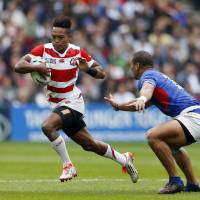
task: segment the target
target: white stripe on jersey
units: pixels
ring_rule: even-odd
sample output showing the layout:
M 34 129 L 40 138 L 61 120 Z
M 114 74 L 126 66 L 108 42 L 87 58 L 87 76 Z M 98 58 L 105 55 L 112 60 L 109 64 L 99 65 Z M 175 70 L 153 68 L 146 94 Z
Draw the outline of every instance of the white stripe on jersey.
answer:
M 50 81 L 48 85 L 51 86 L 58 88 L 64 88 L 71 85 L 76 83 L 77 77 L 74 77 L 76 78 L 69 80 L 71 81 L 66 82 L 62 82 Z
M 47 90 L 47 96 L 50 97 L 64 99 L 70 99 L 74 97 L 72 96 L 75 96 L 81 93 L 80 90 L 75 92 L 74 88 L 71 92 L 63 93 L 58 93 Z M 76 93 L 77 92 L 79 93 Z
M 47 62 L 49 58 L 50 59 L 55 60 L 53 61 L 57 63 L 53 64 L 55 63 L 48 63 L 48 66 L 53 69 L 61 70 L 72 69 L 77 68 L 77 66 L 68 65 L 66 68 L 66 65 L 70 62 L 68 61 L 72 58 L 64 58 L 65 62 L 64 60 L 64 63 L 59 62 L 59 60 L 63 59 L 61 58 L 57 58 L 53 57 L 47 53 L 45 51 L 43 56 L 46 60 Z M 81 56 L 79 55 L 77 56 L 75 57 L 77 58 Z

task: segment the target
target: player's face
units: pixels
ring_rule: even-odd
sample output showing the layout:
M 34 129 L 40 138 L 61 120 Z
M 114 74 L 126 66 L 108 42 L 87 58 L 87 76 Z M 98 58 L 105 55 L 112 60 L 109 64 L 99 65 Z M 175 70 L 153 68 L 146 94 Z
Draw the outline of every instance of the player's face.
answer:
M 68 37 L 67 30 L 65 28 L 55 27 L 53 27 L 52 32 L 52 43 L 56 51 L 61 52 L 59 53 L 63 53 L 66 49 L 68 45 L 69 39 L 69 35 Z
M 131 67 L 130 67 L 132 72 L 135 79 L 138 80 L 140 78 L 139 69 L 139 64 L 137 63 L 138 64 L 131 63 Z

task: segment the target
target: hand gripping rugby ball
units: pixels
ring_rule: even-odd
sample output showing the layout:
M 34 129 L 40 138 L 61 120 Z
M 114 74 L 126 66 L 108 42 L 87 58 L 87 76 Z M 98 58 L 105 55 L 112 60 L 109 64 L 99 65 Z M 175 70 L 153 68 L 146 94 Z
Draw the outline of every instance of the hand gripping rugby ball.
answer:
M 32 72 L 31 75 L 32 79 L 36 84 L 41 85 L 43 86 L 48 84 L 49 83 L 51 74 L 50 74 L 47 76 L 41 75 L 40 73 L 36 72 Z M 36 56 L 35 56 L 31 59 L 31 63 L 36 65 L 41 63 L 45 63 L 45 61 L 42 57 Z M 46 65 L 48 68 L 47 64 Z

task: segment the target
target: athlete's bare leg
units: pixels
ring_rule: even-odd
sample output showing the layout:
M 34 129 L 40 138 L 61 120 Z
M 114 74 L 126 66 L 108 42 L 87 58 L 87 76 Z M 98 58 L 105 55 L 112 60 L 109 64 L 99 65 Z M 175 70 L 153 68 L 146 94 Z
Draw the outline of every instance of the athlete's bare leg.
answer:
M 84 150 L 88 151 L 92 151 L 102 156 L 105 154 L 107 149 L 108 145 L 104 143 L 93 139 L 93 138 L 89 133 L 86 127 L 84 127 L 75 134 L 72 137 L 71 135 L 71 139 L 75 141 L 77 144 L 81 145 Z
M 175 155 L 174 153 L 174 157 L 176 161 L 176 162 L 182 171 L 184 173 L 187 180 L 187 182 L 193 183 L 194 184 L 198 184 L 198 182 L 193 170 L 192 163 L 190 159 L 188 154 L 185 149 L 181 148 Z
M 177 172 L 174 159 L 172 155 L 171 150 L 172 148 L 176 148 L 181 146 L 186 145 L 187 142 L 182 128 L 178 122 L 174 120 L 164 123 L 163 123 L 150 130 L 149 131 L 147 136 L 148 142 L 150 146 L 161 162 L 167 171 L 170 178 L 172 176 L 177 176 Z
M 137 171 L 132 162 L 132 154 L 129 152 L 123 153 L 125 154 L 120 153 L 114 149 L 108 144 L 105 143 L 101 141 L 95 140 L 93 138 L 89 133 L 86 127 L 84 127 L 71 137 L 72 139 L 73 140 L 80 145 L 81 145 L 84 150 L 89 151 L 95 152 L 97 154 L 111 159 L 117 162 L 123 166 L 123 169 L 127 171 L 131 178 L 132 182 L 136 183 L 138 179 L 138 175 Z
M 58 139 L 59 133 L 58 135 L 57 130 L 61 128 L 62 124 L 62 120 L 60 116 L 59 115 L 55 113 L 51 113 L 49 117 L 43 122 L 42 127 L 43 132 L 51 142 L 54 141 L 57 137 Z
M 178 192 L 183 191 L 183 182 L 179 176 L 178 175 L 176 168 L 175 161 L 172 154 L 171 149 L 176 149 L 181 147 L 187 145 L 187 139 L 186 139 L 184 131 L 178 121 L 174 120 L 167 122 L 159 125 L 149 131 L 147 136 L 148 142 L 150 146 L 165 168 L 169 176 L 169 183 L 170 185 L 167 184 L 159 193 L 164 194 L 174 193 Z M 192 180 L 192 183 L 196 184 L 196 180 L 197 180 L 194 175 L 190 159 L 189 158 L 186 154 L 182 152 L 182 153 L 176 155 L 175 158 L 178 164 L 184 172 L 187 179 Z M 199 189 L 197 184 L 196 188 L 197 189 Z

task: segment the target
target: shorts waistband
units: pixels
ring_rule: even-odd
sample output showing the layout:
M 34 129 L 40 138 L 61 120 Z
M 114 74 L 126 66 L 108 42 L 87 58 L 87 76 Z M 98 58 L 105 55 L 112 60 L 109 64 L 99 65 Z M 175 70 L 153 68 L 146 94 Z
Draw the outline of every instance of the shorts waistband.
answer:
M 196 108 L 198 109 L 195 109 L 189 112 L 192 112 L 200 114 L 200 108 Z
M 191 106 L 187 108 L 186 108 L 183 110 L 182 110 L 180 114 L 182 114 L 190 112 L 195 110 L 200 109 L 200 105 L 194 105 L 196 106 Z

